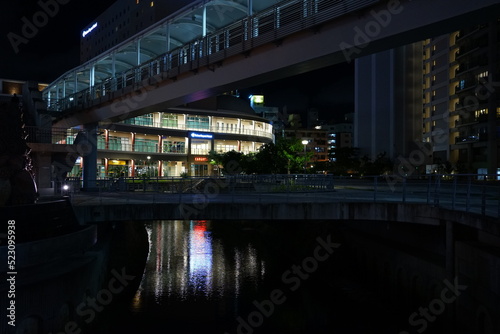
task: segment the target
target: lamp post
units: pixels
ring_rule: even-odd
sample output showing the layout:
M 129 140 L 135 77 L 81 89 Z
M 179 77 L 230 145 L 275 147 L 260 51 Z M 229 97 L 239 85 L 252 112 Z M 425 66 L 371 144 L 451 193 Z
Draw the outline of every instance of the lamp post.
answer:
M 151 176 L 150 169 L 150 162 L 151 156 L 147 156 L 147 176 L 149 177 Z
M 304 174 L 305 172 L 307 167 L 307 163 L 305 158 L 306 156 L 306 145 L 310 142 L 307 140 L 302 140 L 302 142 L 304 149 Z

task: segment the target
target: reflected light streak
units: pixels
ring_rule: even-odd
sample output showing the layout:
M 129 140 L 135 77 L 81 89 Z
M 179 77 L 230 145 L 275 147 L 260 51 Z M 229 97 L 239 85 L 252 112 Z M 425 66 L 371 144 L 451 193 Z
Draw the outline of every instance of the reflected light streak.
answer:
M 207 225 L 205 221 L 193 221 L 191 225 L 192 229 L 190 235 L 190 241 L 189 276 L 190 274 L 189 281 L 190 285 L 194 287 L 195 291 L 201 290 L 207 294 L 211 293 L 212 287 L 212 265 L 213 267 L 212 258 L 212 243 L 211 232 L 207 231 Z

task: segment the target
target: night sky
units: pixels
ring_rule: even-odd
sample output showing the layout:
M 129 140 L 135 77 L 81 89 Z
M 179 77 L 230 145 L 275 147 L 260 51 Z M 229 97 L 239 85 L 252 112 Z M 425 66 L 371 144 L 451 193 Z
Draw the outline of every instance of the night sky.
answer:
M 0 12 L 1 38 L 0 51 L 0 77 L 10 79 L 25 80 L 32 79 L 42 82 L 51 82 L 68 70 L 79 64 L 79 46 L 81 30 L 112 4 L 116 0 L 58 0 L 62 3 L 67 2 L 63 5 L 59 4 L 58 11 L 54 10 L 54 17 L 49 17 L 46 24 L 35 28 L 39 30 L 28 38 L 26 43 L 18 44 L 18 52 L 16 53 L 9 39 L 9 32 L 24 38 L 22 31 L 25 24 L 24 18 L 33 23 L 33 17 L 42 17 L 37 15 L 42 9 L 38 2 L 48 3 L 56 0 L 17 0 L 2 2 L 2 8 Z
M 38 31 L 21 43 L 16 46 L 9 40 L 9 36 L 13 39 L 14 34 L 24 39 L 23 30 L 26 20 L 32 23 L 37 15 L 42 9 L 38 2 L 50 3 L 57 0 L 17 0 L 4 3 L 0 13 L 1 40 L 0 49 L 0 78 L 20 80 L 33 80 L 50 83 L 65 72 L 79 65 L 79 44 L 81 30 L 112 4 L 116 0 L 58 0 L 67 4 L 60 5 L 53 17 L 49 17 L 46 24 L 36 28 Z M 258 87 L 242 90 L 242 94 L 257 94 L 262 93 L 266 95 L 266 105 L 281 108 L 286 107 L 288 113 L 303 113 L 310 108 L 318 108 L 322 119 L 341 119 L 344 113 L 353 112 L 354 87 L 353 66 L 344 64 L 275 82 Z

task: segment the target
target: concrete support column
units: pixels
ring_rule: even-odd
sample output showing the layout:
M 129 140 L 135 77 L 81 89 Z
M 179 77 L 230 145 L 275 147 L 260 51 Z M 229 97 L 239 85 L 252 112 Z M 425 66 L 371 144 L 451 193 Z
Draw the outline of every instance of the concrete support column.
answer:
M 445 243 L 446 247 L 446 271 L 448 279 L 453 279 L 455 275 L 455 260 L 454 237 L 454 226 L 453 222 L 446 221 L 446 239 Z
M 35 157 L 36 163 L 38 167 L 35 173 L 36 182 L 39 192 L 43 192 L 43 189 L 47 189 L 52 187 L 52 173 L 51 166 L 52 164 L 51 153 L 45 152 L 36 152 Z
M 97 141 L 98 123 L 92 123 L 85 125 L 85 135 L 84 139 L 87 150 L 87 154 L 82 156 L 83 162 L 83 190 L 88 191 L 93 191 L 97 189 L 96 185 L 97 171 Z
M 109 162 L 108 158 L 103 159 L 105 160 L 105 166 L 104 164 L 105 170 L 105 174 L 106 178 L 108 176 Z
M 445 255 L 446 259 L 445 261 L 446 277 L 448 281 L 453 282 L 455 278 L 456 274 L 455 269 L 455 248 L 454 223 L 450 221 L 446 221 L 446 238 L 445 242 L 446 250 Z M 453 303 L 450 308 L 449 312 L 447 314 L 447 322 L 446 326 L 447 330 L 451 333 L 455 332 L 455 322 L 457 311 L 457 303 Z
M 108 150 L 109 148 L 109 131 L 107 128 L 105 131 L 105 149 Z

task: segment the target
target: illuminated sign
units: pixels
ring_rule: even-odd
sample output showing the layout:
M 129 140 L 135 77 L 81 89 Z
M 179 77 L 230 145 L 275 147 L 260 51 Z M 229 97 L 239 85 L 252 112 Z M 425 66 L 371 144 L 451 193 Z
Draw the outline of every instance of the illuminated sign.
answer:
M 98 24 L 96 21 L 91 27 L 87 29 L 82 32 L 82 37 L 84 37 L 94 30 L 97 26 Z
M 110 165 L 127 165 L 126 161 L 115 160 L 111 160 L 107 163 Z
M 196 162 L 207 162 L 208 160 L 208 158 L 206 157 L 195 157 L 194 160 Z
M 196 133 L 192 132 L 190 136 L 193 138 L 206 139 L 213 139 L 213 135 L 212 134 L 208 134 Z

